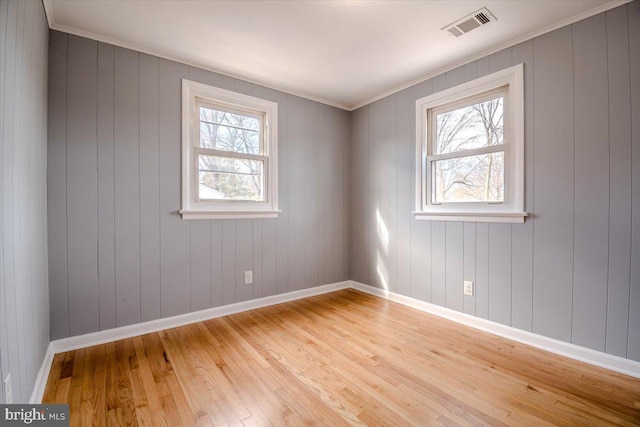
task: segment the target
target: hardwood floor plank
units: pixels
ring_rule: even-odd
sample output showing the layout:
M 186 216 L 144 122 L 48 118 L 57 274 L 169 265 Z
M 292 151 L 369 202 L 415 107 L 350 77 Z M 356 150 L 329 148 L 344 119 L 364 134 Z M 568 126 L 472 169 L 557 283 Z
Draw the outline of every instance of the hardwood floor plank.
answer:
M 64 357 L 58 357 L 53 359 L 52 365 L 50 369 L 44 394 L 43 395 L 43 401 L 51 401 L 55 399 L 57 381 L 61 379 L 62 368 L 64 359 Z
M 195 419 L 186 401 L 186 399 L 180 387 L 171 387 L 171 383 L 177 383 L 177 380 L 173 381 L 175 374 L 170 363 L 167 358 L 164 348 L 160 339 L 159 334 L 149 334 L 141 337 L 144 354 L 157 392 L 160 405 L 162 409 L 158 414 L 164 415 L 155 417 L 156 424 L 161 425 L 161 421 L 166 422 L 166 426 L 185 425 L 190 426 L 195 424 Z
M 353 290 L 344 290 L 214 319 L 164 331 L 55 355 L 44 395 L 44 403 L 70 403 L 72 425 L 134 425 L 183 426 L 214 425 L 259 426 L 424 425 L 464 426 L 640 425 L 640 380 L 533 348 Z
M 138 371 L 135 376 L 136 390 L 144 390 L 147 404 L 152 414 L 160 413 L 162 410 L 161 396 L 155 382 L 151 367 L 144 348 L 142 337 L 137 337 L 133 339 L 136 357 L 138 364 Z M 167 425 L 164 419 L 159 419 L 152 423 L 155 425 L 162 426 Z
M 115 347 L 115 342 L 105 344 L 106 352 L 109 356 L 107 363 L 106 388 L 106 417 L 108 425 L 117 425 L 117 412 L 120 407 L 120 400 L 118 390 L 118 383 L 116 370 Z M 61 403 L 63 402 L 57 401 L 56 403 Z M 74 411 L 71 411 L 71 417 Z
M 69 403 L 69 396 L 71 381 L 71 377 L 61 379 L 57 382 L 56 393 L 52 401 L 42 401 L 45 403 Z
M 84 425 L 82 422 L 82 385 L 85 379 L 84 369 L 86 362 L 87 349 L 81 349 L 76 351 L 76 354 L 74 360 L 72 376 L 70 377 L 71 381 L 69 388 L 69 395 L 68 402 L 71 407 L 78 408 L 70 414 L 70 426 L 77 426 Z
M 118 420 L 120 425 L 133 426 L 138 424 L 137 414 L 135 410 L 136 404 L 131 383 L 131 368 L 130 359 L 132 355 L 131 339 L 115 342 L 115 352 L 116 362 L 114 366 L 117 383 L 117 392 L 120 405 L 117 409 Z
M 106 407 L 107 379 L 107 364 L 106 360 L 107 356 L 106 350 L 107 346 L 97 346 L 95 349 L 95 367 L 93 389 L 92 425 L 97 425 L 104 423 L 103 416 Z
M 181 342 L 181 335 L 183 327 L 160 332 L 160 336 L 165 350 L 166 357 L 170 362 L 175 372 L 175 376 L 170 379 L 171 382 L 176 379 L 184 393 L 188 405 L 195 417 L 196 425 L 212 425 L 215 421 L 219 424 L 224 421 L 217 405 L 199 388 L 199 384 L 193 380 L 196 374 L 185 354 L 189 352 L 189 348 L 184 346 L 187 343 Z
M 94 347 L 86 348 L 85 362 L 85 366 L 82 378 L 82 383 L 80 387 L 81 397 L 81 418 L 80 425 L 87 425 L 93 422 L 94 409 L 93 405 L 94 401 L 95 385 L 94 386 L 96 366 L 95 356 L 96 348 Z

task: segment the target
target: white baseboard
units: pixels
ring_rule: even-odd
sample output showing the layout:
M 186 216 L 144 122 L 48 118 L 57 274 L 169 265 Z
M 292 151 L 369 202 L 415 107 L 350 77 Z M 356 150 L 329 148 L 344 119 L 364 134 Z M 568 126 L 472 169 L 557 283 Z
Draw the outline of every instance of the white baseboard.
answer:
M 53 347 L 50 342 L 49 344 L 37 376 L 36 379 L 29 403 L 34 404 L 41 403 L 44 393 L 55 353 L 53 350 Z
M 436 305 L 350 280 L 286 293 L 170 317 L 52 341 L 49 345 L 36 379 L 30 403 L 41 403 L 55 354 L 133 337 L 250 310 L 327 293 L 343 289 L 351 288 L 380 297 L 490 333 L 570 358 L 635 377 L 640 379 L 640 362 L 638 362 L 589 349 L 504 325 Z
M 273 305 L 348 288 L 352 285 L 350 281 L 345 281 L 251 300 L 203 310 L 174 316 L 96 332 L 57 340 L 51 341 L 37 377 L 30 403 L 40 403 L 42 399 L 53 360 L 55 354 L 129 338 L 181 326 L 245 311 Z
M 496 335 L 550 352 L 627 375 L 640 378 L 640 362 L 608 354 L 569 343 L 511 327 L 433 304 L 350 280 L 351 288 L 380 297 L 432 314 Z

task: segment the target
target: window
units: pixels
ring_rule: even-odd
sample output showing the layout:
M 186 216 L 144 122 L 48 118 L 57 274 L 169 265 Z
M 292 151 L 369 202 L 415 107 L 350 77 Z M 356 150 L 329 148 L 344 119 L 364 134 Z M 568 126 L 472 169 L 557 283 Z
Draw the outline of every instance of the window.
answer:
M 524 165 L 523 68 L 520 64 L 416 101 L 417 147 L 416 180 L 416 218 L 434 220 L 492 222 L 524 222 Z
M 277 103 L 217 88 L 183 79 L 182 95 L 183 99 L 182 188 L 182 219 L 201 218 L 254 218 L 277 217 Z

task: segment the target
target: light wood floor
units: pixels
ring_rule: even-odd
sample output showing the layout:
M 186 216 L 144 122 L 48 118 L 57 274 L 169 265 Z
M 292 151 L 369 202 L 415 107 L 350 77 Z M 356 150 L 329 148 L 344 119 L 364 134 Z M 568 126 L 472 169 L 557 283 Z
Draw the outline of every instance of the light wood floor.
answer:
M 310 425 L 333 426 L 357 424 L 392 426 L 415 425 L 599 425 L 640 425 L 640 380 L 550 354 L 352 290 L 344 290 L 125 340 L 56 355 L 44 397 L 44 403 L 70 403 L 72 425 Z

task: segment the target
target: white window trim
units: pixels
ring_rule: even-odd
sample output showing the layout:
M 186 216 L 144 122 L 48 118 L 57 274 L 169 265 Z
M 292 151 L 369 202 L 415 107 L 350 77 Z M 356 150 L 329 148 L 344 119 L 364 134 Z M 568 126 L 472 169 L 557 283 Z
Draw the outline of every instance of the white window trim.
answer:
M 278 218 L 278 186 L 277 103 L 270 101 L 183 79 L 182 84 L 182 209 L 179 211 L 183 219 L 223 219 L 246 218 Z M 258 157 L 264 161 L 265 175 L 264 191 L 266 200 L 260 202 L 227 200 L 221 201 L 200 201 L 196 199 L 197 193 L 195 189 L 198 184 L 196 153 L 199 143 L 199 118 L 198 107 L 200 103 L 218 104 L 243 111 L 250 110 L 264 115 L 264 134 L 263 151 Z M 228 153 L 230 157 L 235 157 L 233 153 Z
M 523 223 L 527 214 L 524 210 L 524 96 L 523 63 L 511 67 L 417 100 L 416 105 L 416 130 L 415 209 L 413 213 L 416 219 L 450 221 Z M 507 86 L 505 98 L 505 158 L 507 164 L 505 168 L 505 203 L 448 203 L 435 205 L 431 203 L 429 187 L 431 178 L 428 174 L 427 156 L 429 152 L 428 123 L 427 111 L 500 88 Z M 477 150 L 469 150 L 470 153 Z

